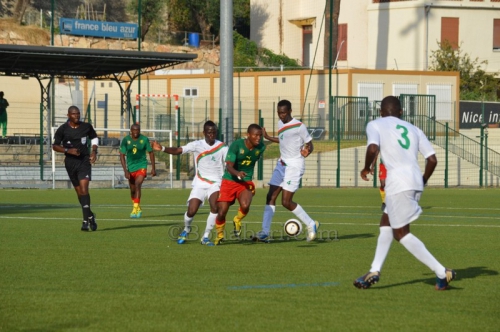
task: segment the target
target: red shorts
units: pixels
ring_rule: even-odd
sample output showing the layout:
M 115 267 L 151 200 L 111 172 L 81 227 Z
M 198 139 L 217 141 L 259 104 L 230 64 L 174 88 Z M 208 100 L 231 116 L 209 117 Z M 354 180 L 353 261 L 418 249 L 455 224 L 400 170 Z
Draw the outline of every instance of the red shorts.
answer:
M 234 203 L 235 201 L 244 190 L 250 190 L 254 196 L 255 194 L 255 184 L 251 181 L 243 182 L 239 182 L 231 181 L 226 179 L 222 179 L 221 185 L 219 193 L 218 202 L 229 202 Z
M 138 177 L 139 176 L 141 176 L 145 178 L 147 177 L 147 170 L 143 168 L 136 171 L 130 173 L 130 179 L 134 179 Z
M 384 180 L 387 178 L 387 172 L 386 168 L 384 164 L 380 164 L 379 167 L 379 179 Z

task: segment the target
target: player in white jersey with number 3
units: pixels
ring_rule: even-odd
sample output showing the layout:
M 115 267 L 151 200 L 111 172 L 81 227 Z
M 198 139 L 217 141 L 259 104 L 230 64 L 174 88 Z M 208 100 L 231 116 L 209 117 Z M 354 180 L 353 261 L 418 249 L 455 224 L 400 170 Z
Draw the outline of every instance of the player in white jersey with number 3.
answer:
M 206 199 L 210 205 L 210 210 L 205 231 L 201 241 L 202 245 L 212 246 L 215 244 L 209 240 L 210 232 L 214 227 L 217 214 L 217 201 L 220 189 L 220 186 L 225 167 L 225 159 L 227 154 L 228 148 L 223 142 L 216 140 L 217 130 L 215 123 L 211 121 L 205 122 L 203 131 L 205 139 L 194 141 L 189 143 L 184 146 L 175 148 L 163 147 L 158 142 L 152 142 L 153 149 L 162 151 L 166 153 L 176 155 L 189 153 L 193 153 L 195 168 L 195 175 L 192 184 L 192 189 L 188 201 L 188 209 L 184 216 L 184 229 L 180 234 L 177 241 L 178 244 L 184 244 L 191 230 L 191 223 L 199 208 Z
M 303 123 L 292 117 L 292 106 L 289 100 L 280 100 L 277 106 L 277 113 L 279 118 L 278 127 L 278 137 L 270 137 L 263 127 L 264 137 L 272 142 L 279 143 L 280 153 L 281 155 L 271 177 L 269 190 L 266 199 L 266 204 L 263 216 L 262 229 L 257 235 L 255 239 L 261 241 L 268 242 L 270 235 L 271 224 L 275 211 L 275 201 L 280 192 L 282 192 L 282 205 L 290 211 L 307 226 L 308 232 L 307 241 L 311 241 L 315 239 L 319 223 L 313 220 L 299 204 L 293 201 L 294 194 L 299 188 L 301 179 L 305 170 L 305 158 L 311 154 L 313 150 L 312 138 L 309 133 L 306 127 Z
M 400 242 L 404 247 L 420 261 L 431 269 L 437 275 L 436 290 L 442 290 L 447 289 L 449 283 L 454 279 L 456 274 L 454 270 L 446 268 L 438 262 L 421 241 L 410 232 L 410 223 L 417 219 L 422 212 L 419 201 L 425 185 L 432 174 L 437 164 L 437 160 L 434 149 L 422 130 L 407 122 L 400 119 L 402 111 L 399 99 L 393 96 L 383 98 L 381 105 L 381 118 L 369 122 L 366 129 L 368 139 L 364 170 L 360 171 L 362 179 L 368 181 L 367 175 L 372 172 L 370 168 L 379 151 L 387 171 L 387 177 L 385 185 L 386 197 L 386 207 L 384 212 L 388 214 L 388 218 L 381 218 L 380 231 L 374 259 L 370 271 L 353 282 L 355 287 L 365 289 L 379 281 L 380 271 L 390 248 L 393 238 Z M 426 164 L 423 176 L 418 163 L 418 152 L 426 158 Z

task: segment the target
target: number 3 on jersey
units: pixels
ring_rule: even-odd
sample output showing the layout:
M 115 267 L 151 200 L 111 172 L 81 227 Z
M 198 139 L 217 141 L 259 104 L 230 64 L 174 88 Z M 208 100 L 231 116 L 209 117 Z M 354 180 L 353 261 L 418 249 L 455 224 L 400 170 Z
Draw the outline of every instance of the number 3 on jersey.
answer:
M 395 129 L 402 130 L 401 136 L 403 140 L 399 140 L 398 138 L 398 142 L 402 148 L 407 149 L 410 147 L 410 141 L 407 135 L 408 134 L 408 130 L 405 126 L 399 125 L 397 125 Z

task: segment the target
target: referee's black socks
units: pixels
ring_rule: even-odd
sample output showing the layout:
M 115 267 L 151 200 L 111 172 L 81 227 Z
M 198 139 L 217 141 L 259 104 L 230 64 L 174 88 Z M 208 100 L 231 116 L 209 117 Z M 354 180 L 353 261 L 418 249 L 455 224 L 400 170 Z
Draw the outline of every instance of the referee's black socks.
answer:
M 92 215 L 92 213 L 90 207 L 90 195 L 88 194 L 86 195 L 79 196 L 79 200 L 82 207 L 82 211 L 84 220 L 87 222 Z

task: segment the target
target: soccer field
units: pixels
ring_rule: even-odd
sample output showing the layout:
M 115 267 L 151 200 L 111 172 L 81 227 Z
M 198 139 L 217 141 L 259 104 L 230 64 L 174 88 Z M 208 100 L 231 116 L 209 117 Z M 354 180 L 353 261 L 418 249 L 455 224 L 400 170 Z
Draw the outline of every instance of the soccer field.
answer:
M 128 189 L 91 189 L 92 205 L 99 227 L 96 232 L 81 232 L 81 211 L 74 190 L 0 190 L 0 331 L 301 331 L 443 331 L 499 331 L 500 216 L 499 191 L 494 189 L 426 189 L 421 201 L 424 213 L 411 227 L 412 231 L 441 263 L 458 272 L 448 291 L 434 291 L 435 274 L 409 254 L 399 243 L 394 242 L 381 274 L 380 282 L 365 291 L 353 287 L 352 281 L 369 270 L 377 240 L 380 215 L 380 198 L 377 189 L 328 189 L 302 188 L 294 197 L 313 218 L 321 222 L 318 240 L 307 244 L 304 234 L 293 240 L 283 236 L 282 224 L 294 215 L 278 205 L 273 225 L 274 240 L 268 244 L 232 239 L 232 219 L 237 207 L 230 208 L 226 230 L 230 239 L 219 247 L 200 246 L 198 233 L 203 233 L 208 207 L 203 207 L 195 218 L 193 232 L 186 244 L 179 245 L 174 241 L 182 226 L 189 190 L 142 189 L 142 219 L 130 219 L 131 204 Z M 246 238 L 259 230 L 267 189 L 258 189 L 250 213 L 243 221 Z

